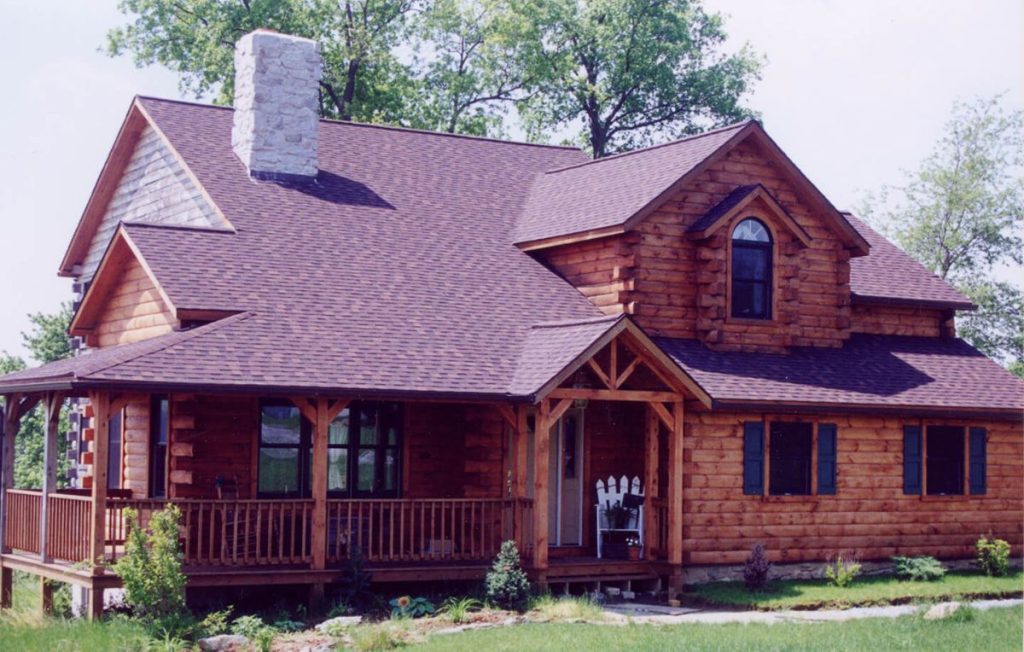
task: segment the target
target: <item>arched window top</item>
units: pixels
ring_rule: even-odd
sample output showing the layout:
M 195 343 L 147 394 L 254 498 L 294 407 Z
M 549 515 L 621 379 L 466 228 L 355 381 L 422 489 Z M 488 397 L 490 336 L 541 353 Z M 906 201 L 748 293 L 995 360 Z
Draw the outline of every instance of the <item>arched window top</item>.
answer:
M 733 241 L 739 241 L 769 243 L 771 242 L 771 237 L 769 231 L 759 220 L 752 218 L 747 218 L 740 222 L 733 231 Z

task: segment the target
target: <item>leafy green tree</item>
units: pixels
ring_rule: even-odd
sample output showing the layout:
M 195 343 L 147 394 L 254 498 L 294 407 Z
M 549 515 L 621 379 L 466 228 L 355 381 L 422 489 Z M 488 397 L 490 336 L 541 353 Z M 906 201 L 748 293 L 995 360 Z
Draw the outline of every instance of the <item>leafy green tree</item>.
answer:
M 41 488 L 44 462 L 45 414 L 43 406 L 36 406 L 23 417 L 15 443 L 15 458 L 14 483 L 17 488 Z M 28 315 L 33 327 L 31 331 L 23 334 L 23 339 L 33 359 L 41 363 L 46 363 L 69 357 L 72 352 L 67 332 L 72 312 L 70 304 L 64 303 L 55 314 L 39 313 Z M 65 407 L 62 411 L 58 440 L 58 484 L 66 484 L 66 471 L 68 467 L 66 434 L 70 428 Z M 26 368 L 25 360 L 5 352 L 0 355 L 0 375 Z
M 318 40 L 325 67 L 321 84 L 321 114 L 330 118 L 406 123 L 414 88 L 406 65 L 401 64 L 393 51 L 406 31 L 406 19 L 414 6 L 414 0 L 252 0 L 225 2 L 218 0 L 121 0 L 118 6 L 129 22 L 108 31 L 106 51 L 112 56 L 130 54 L 139 67 L 158 63 L 180 74 L 182 91 L 200 97 L 214 92 L 218 103 L 230 104 L 233 96 L 234 70 L 234 43 L 244 34 L 260 27 Z
M 522 16 L 534 23 L 534 33 L 529 40 L 525 70 L 543 80 L 534 96 L 524 105 L 523 114 L 532 137 L 582 125 L 574 139 L 587 145 L 595 158 L 748 118 L 752 114 L 740 102 L 760 73 L 761 61 L 746 45 L 736 54 L 721 53 L 726 36 L 721 15 L 705 11 L 699 0 L 524 0 L 517 5 Z
M 866 199 L 864 212 L 913 257 L 959 289 L 979 306 L 977 311 L 959 316 L 959 333 L 980 350 L 1007 365 L 1019 375 L 1024 375 L 1024 297 L 1020 285 L 1020 267 L 1024 261 L 1024 177 L 1020 176 L 1024 158 L 1024 111 L 1005 109 L 1000 97 L 957 103 L 943 135 L 935 149 L 902 186 L 886 187 Z M 1015 273 L 1017 284 L 1000 279 L 1008 269 Z

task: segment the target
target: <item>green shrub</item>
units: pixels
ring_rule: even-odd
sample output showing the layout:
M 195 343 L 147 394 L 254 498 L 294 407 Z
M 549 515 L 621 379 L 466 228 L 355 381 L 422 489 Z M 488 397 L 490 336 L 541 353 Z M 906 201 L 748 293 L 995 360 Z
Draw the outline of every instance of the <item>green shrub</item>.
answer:
M 751 555 L 747 559 L 745 563 L 743 576 L 745 585 L 748 591 L 762 591 L 768 586 L 769 574 L 771 565 L 766 556 L 763 544 L 757 544 L 753 547 Z
M 999 539 L 992 539 L 983 536 L 977 540 L 975 545 L 977 552 L 977 564 L 982 572 L 989 576 L 1004 576 L 1008 574 L 1009 568 L 1010 545 L 1007 541 Z
M 365 558 L 360 547 L 352 545 L 349 550 L 349 555 L 342 570 L 336 595 L 337 601 L 349 607 L 359 609 L 374 605 L 377 597 L 371 589 L 372 574 L 365 567 Z
M 256 616 L 248 615 L 244 615 L 234 620 L 231 627 L 231 633 L 244 636 L 258 649 L 262 652 L 269 652 L 274 638 L 278 632 L 274 628 L 264 623 L 262 619 Z
M 179 541 L 180 510 L 175 505 L 169 505 L 164 509 L 153 513 L 148 528 L 141 528 L 135 509 L 125 509 L 125 520 L 128 533 L 124 554 L 114 566 L 115 573 L 121 578 L 125 593 L 125 601 L 134 614 L 149 619 L 168 619 L 185 612 L 185 577 L 181 570 L 181 555 Z
M 469 613 L 480 609 L 483 605 L 479 600 L 469 597 L 457 598 L 453 596 L 448 598 L 442 606 L 443 613 L 454 623 L 458 624 L 466 621 Z
M 401 596 L 390 600 L 389 604 L 392 608 L 392 618 L 416 618 L 431 615 L 435 612 L 435 606 L 427 599 L 422 597 Z
M 834 561 L 825 567 L 824 575 L 830 584 L 839 588 L 845 588 L 852 584 L 854 580 L 860 572 L 861 568 L 860 564 L 848 559 L 844 559 L 842 554 L 838 554 Z
M 528 579 L 521 567 L 520 557 L 514 541 L 509 540 L 502 543 L 501 548 L 496 558 L 491 571 L 487 574 L 485 582 L 486 590 L 486 600 L 504 609 L 520 610 L 524 607 L 529 596 L 530 588 Z
M 938 560 L 930 556 L 906 557 L 896 556 L 892 558 L 894 574 L 898 579 L 910 581 L 935 581 L 944 577 L 946 569 Z

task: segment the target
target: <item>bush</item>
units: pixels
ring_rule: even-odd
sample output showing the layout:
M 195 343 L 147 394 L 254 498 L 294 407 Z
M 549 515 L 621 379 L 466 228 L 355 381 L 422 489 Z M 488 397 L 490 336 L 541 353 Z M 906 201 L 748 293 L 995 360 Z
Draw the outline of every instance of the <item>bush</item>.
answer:
M 771 565 L 766 556 L 763 544 L 756 544 L 752 550 L 751 554 L 746 560 L 743 574 L 746 587 L 748 591 L 759 591 L 763 590 L 767 587 Z
M 391 600 L 390 599 L 389 604 L 392 608 L 392 618 L 416 618 L 431 615 L 435 612 L 435 607 L 427 598 L 421 597 L 413 598 L 409 596 L 402 596 Z
M 469 613 L 479 610 L 483 606 L 481 602 L 475 598 L 469 597 L 458 598 L 454 597 L 449 597 L 442 606 L 443 613 L 454 623 L 459 624 L 465 622 Z
M 984 537 L 977 539 L 975 546 L 977 551 L 977 564 L 981 571 L 990 576 L 1004 576 L 1008 574 L 1009 568 L 1010 544 L 1004 540 Z
M 524 607 L 529 595 L 530 588 L 528 579 L 521 567 L 520 557 L 514 541 L 509 540 L 502 543 L 500 551 L 497 556 L 491 570 L 487 575 L 485 580 L 486 592 L 486 600 L 504 609 L 520 610 Z
M 238 635 L 244 636 L 248 639 L 262 652 L 267 652 L 271 649 L 272 642 L 277 632 L 274 628 L 264 623 L 263 620 L 256 616 L 246 615 L 238 618 L 232 623 L 231 632 Z
M 349 554 L 342 571 L 336 598 L 338 602 L 343 604 L 350 608 L 360 609 L 374 604 L 376 596 L 371 589 L 372 574 L 365 569 L 365 558 L 360 547 L 352 545 L 349 550 Z
M 943 578 L 947 570 L 938 560 L 930 556 L 906 557 L 897 556 L 892 558 L 894 574 L 898 579 L 910 581 L 935 581 Z
M 834 561 L 825 567 L 824 575 L 831 584 L 839 588 L 846 588 L 852 583 L 861 570 L 861 565 L 851 560 L 847 560 L 843 558 L 842 554 L 839 554 Z
M 181 554 L 179 544 L 179 531 L 180 511 L 175 505 L 168 505 L 165 509 L 153 512 L 148 529 L 141 527 L 135 509 L 125 509 L 125 520 L 128 533 L 124 555 L 114 566 L 115 573 L 122 579 L 126 602 L 134 614 L 149 619 L 174 620 L 174 616 L 185 613 L 185 577 L 181 570 Z

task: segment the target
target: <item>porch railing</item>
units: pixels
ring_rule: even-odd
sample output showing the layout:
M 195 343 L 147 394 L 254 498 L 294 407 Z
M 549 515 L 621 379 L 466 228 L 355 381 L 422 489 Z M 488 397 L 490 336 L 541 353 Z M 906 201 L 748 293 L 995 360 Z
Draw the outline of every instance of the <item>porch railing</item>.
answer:
M 38 554 L 40 550 L 41 504 L 41 492 L 9 489 L 5 492 L 8 503 L 4 531 L 5 547 L 20 551 Z
M 357 547 L 365 559 L 371 562 L 449 560 L 479 561 L 494 558 L 504 540 L 516 538 L 516 524 L 524 522 L 523 513 L 530 501 L 510 499 L 466 498 L 465 499 L 329 500 L 327 514 L 328 561 L 337 561 L 349 557 Z
M 531 558 L 532 501 L 526 499 L 496 498 L 428 499 L 379 499 L 327 500 L 326 560 L 334 565 L 348 558 L 357 546 L 368 562 L 437 561 L 481 561 L 493 559 L 504 540 L 515 539 L 525 560 Z M 312 533 L 314 500 L 165 500 L 107 498 L 104 522 L 106 561 L 113 561 L 123 554 L 129 530 L 124 510 L 134 508 L 143 527 L 148 525 L 153 514 L 172 502 L 181 510 L 180 538 L 186 566 L 212 566 L 309 565 L 313 559 Z M 89 496 L 57 493 L 47 496 L 50 525 L 47 529 L 47 555 L 55 559 L 74 563 L 88 559 L 92 506 Z M 7 490 L 8 507 L 4 541 L 7 548 L 39 555 L 42 495 L 37 491 Z

